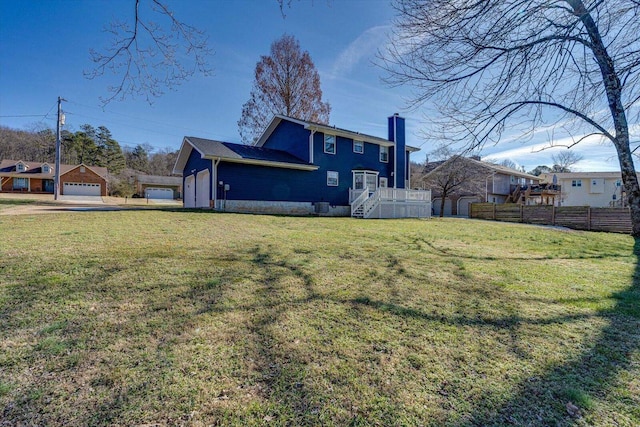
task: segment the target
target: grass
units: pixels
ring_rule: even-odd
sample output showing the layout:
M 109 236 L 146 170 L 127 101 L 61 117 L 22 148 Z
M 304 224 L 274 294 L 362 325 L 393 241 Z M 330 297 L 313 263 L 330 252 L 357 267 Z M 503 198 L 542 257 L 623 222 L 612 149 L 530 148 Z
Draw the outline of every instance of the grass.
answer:
M 633 239 L 622 235 L 566 231 L 522 225 L 462 220 L 354 220 L 346 218 L 294 218 L 153 210 L 0 216 L 0 404 L 3 420 L 12 425 L 385 425 L 469 426 L 484 425 L 640 425 L 640 300 L 638 262 Z

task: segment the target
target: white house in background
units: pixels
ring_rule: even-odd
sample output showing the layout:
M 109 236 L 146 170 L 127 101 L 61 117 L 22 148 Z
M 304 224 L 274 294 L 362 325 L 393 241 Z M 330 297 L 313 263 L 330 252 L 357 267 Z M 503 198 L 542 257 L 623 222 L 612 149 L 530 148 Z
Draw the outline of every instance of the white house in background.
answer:
M 626 205 L 624 194 L 624 189 L 620 172 L 574 172 L 570 173 L 549 173 L 540 175 L 544 182 L 558 184 L 561 189 L 561 194 L 556 203 L 557 206 L 580 206 L 603 207 L 622 207 Z

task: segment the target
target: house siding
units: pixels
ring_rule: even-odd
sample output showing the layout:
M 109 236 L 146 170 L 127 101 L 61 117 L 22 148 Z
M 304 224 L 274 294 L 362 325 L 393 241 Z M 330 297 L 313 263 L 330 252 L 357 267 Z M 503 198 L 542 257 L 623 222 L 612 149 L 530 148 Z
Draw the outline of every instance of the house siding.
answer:
M 616 182 L 622 178 L 612 178 L 604 179 L 585 177 L 576 177 L 568 179 L 561 179 L 560 182 L 562 191 L 561 202 L 561 206 L 577 206 L 608 207 L 614 205 L 616 201 L 620 203 L 622 188 L 616 186 Z M 581 187 L 572 187 L 572 180 L 581 179 L 582 183 Z M 597 184 L 593 186 L 593 180 L 596 180 Z M 615 194 L 616 199 L 612 199 Z
M 295 156 L 304 161 L 309 162 L 309 137 L 310 131 L 304 128 L 304 126 L 297 123 L 282 120 L 276 128 L 265 142 L 263 147 L 285 151 Z

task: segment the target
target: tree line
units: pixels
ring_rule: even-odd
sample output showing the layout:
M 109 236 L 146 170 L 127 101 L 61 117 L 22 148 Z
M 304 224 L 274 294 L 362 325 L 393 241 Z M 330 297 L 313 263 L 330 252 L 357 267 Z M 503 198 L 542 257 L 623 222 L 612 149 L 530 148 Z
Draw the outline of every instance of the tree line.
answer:
M 78 131 L 74 132 L 64 130 L 61 135 L 61 163 L 66 164 L 78 164 L 83 163 L 90 166 L 97 166 L 106 167 L 111 175 L 119 175 L 125 171 L 166 176 L 172 175 L 173 166 L 177 157 L 177 151 L 166 149 L 154 152 L 153 147 L 148 144 L 139 144 L 134 147 L 123 147 L 115 140 L 107 127 L 103 126 L 95 127 L 89 124 L 83 124 Z M 55 148 L 56 136 L 54 130 L 47 128 L 37 128 L 29 130 L 23 130 L 0 126 L 0 159 L 7 159 L 55 163 Z

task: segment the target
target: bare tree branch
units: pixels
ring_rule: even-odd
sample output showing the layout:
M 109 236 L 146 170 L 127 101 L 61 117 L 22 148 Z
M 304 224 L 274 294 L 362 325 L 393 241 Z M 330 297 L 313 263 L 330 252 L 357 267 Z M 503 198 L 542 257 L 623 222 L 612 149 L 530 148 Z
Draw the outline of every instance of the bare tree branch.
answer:
M 505 132 L 520 132 L 523 137 L 534 135 L 539 128 L 552 127 L 579 143 L 595 132 L 609 140 L 616 149 L 626 191 L 633 214 L 634 235 L 640 236 L 640 190 L 630 149 L 630 118 L 640 120 L 640 3 L 636 0 L 511 0 L 499 1 L 427 0 L 395 0 L 397 15 L 393 39 L 387 50 L 380 52 L 382 65 L 388 72 L 386 80 L 391 85 L 410 85 L 416 90 L 410 106 L 417 108 L 428 102 L 436 106 L 439 113 L 433 123 L 441 129 L 432 137 L 472 149 L 481 149 L 485 144 L 500 142 Z
M 109 74 L 118 76 L 118 83 L 108 87 L 109 96 L 101 99 L 103 107 L 114 100 L 123 100 L 129 97 L 143 96 L 150 104 L 154 98 L 162 95 L 166 89 L 171 90 L 190 78 L 197 72 L 208 77 L 212 72 L 207 60 L 212 53 L 207 44 L 207 37 L 203 31 L 178 20 L 161 0 L 135 0 L 132 25 L 125 22 L 112 22 L 104 30 L 113 36 L 111 45 L 102 51 L 92 49 L 90 53 L 91 59 L 95 65 L 93 69 L 83 72 L 86 78 L 92 79 Z M 154 16 L 164 24 L 158 24 L 150 19 Z M 150 4 L 147 10 L 140 11 L 143 4 Z

